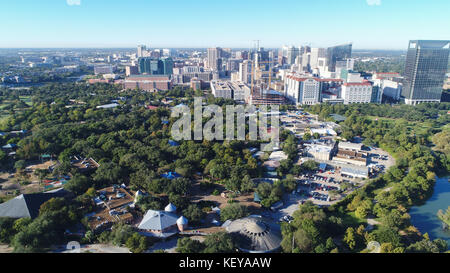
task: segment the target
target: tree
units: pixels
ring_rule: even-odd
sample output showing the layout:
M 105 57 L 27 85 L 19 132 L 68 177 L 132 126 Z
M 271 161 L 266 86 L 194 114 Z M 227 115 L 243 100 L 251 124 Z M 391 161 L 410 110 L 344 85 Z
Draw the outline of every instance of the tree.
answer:
M 183 215 L 193 224 L 198 224 L 204 218 L 205 214 L 201 208 L 197 205 L 195 204 L 191 204 L 184 210 L 183 211 Z
M 16 220 L 14 223 L 13 228 L 15 231 L 16 232 L 20 232 L 25 230 L 28 225 L 32 222 L 31 218 L 23 218 Z
M 52 198 L 46 202 L 42 204 L 39 211 L 40 215 L 44 214 L 48 212 L 57 211 L 63 208 L 66 204 L 66 202 L 64 198 Z
M 94 176 L 93 177 L 94 181 L 107 184 L 108 185 L 115 183 L 120 183 L 121 181 L 121 168 L 116 164 L 112 162 L 108 162 L 100 165 L 100 166 L 96 171 Z
M 237 203 L 233 203 L 228 205 L 222 209 L 220 215 L 221 219 L 223 222 L 227 220 L 233 220 L 241 218 L 248 216 L 249 213 L 247 207 L 244 206 Z
M 282 184 L 285 189 L 289 192 L 290 192 L 294 191 L 297 187 L 297 183 L 295 179 L 291 176 L 293 175 L 289 175 L 286 179 L 282 180 Z
M 445 224 L 447 228 L 450 228 L 450 206 L 449 206 L 446 211 L 445 214 L 443 210 L 439 210 L 437 214 L 439 219 Z
M 312 139 L 312 137 L 310 133 L 305 133 L 303 136 L 303 140 L 308 141 Z
M 245 175 L 241 182 L 241 186 L 240 191 L 244 193 L 246 193 L 251 192 L 254 188 L 255 187 L 254 183 L 251 179 L 249 175 Z
M 430 240 L 426 238 L 424 238 L 424 239 L 413 244 L 412 244 L 406 248 L 406 252 L 409 253 L 439 253 L 447 251 L 448 247 L 447 242 L 441 239 L 437 239 L 433 241 Z
M 356 238 L 355 231 L 352 227 L 348 227 L 350 228 L 347 228 L 344 239 L 344 241 L 351 250 L 355 249 L 356 245 Z
M 312 160 L 309 160 L 305 162 L 301 165 L 305 170 L 313 171 L 317 171 L 319 166 L 320 165 L 316 162 Z
M 74 193 L 77 195 L 79 195 L 86 192 L 92 185 L 92 183 L 87 177 L 82 175 L 77 174 L 71 178 L 65 186 L 65 189 Z
M 16 219 L 8 218 L 2 218 L 4 217 L 0 218 L 0 242 L 5 243 L 10 243 L 11 240 L 14 235 L 15 233 L 16 235 L 16 229 L 14 228 L 15 220 Z
M 272 191 L 272 185 L 270 183 L 264 182 L 258 184 L 257 189 L 256 191 L 259 196 L 264 199 L 269 197 Z
M 138 234 L 140 233 L 135 232 L 126 240 L 126 247 L 129 248 L 132 253 L 141 253 L 148 249 L 147 238 L 144 236 Z
M 182 237 L 184 238 L 179 238 L 177 242 L 177 246 L 176 251 L 179 253 L 187 254 L 192 253 L 201 253 L 205 249 L 205 245 L 199 241 L 186 237 Z
M 401 238 L 397 231 L 391 228 L 385 227 L 383 226 L 374 232 L 375 233 L 376 239 L 380 244 L 385 243 L 392 243 L 393 247 L 398 247 L 402 245 L 400 244 Z
M 236 245 L 231 236 L 231 235 L 225 232 L 218 232 L 206 236 L 204 243 L 205 246 L 204 253 L 232 253 L 236 251 Z
M 14 164 L 14 168 L 18 170 L 16 171 L 23 171 L 25 169 L 26 165 L 26 164 L 25 160 L 20 160 L 18 161 Z

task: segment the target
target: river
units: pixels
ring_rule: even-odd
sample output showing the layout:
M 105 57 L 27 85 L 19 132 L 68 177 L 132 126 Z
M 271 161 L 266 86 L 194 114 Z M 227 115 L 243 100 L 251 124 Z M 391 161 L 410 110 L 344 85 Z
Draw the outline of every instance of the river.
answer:
M 444 211 L 450 206 L 450 186 L 449 177 L 445 177 L 441 178 L 437 178 L 436 183 L 432 197 L 423 205 L 421 206 L 412 207 L 410 211 L 411 219 L 412 224 L 419 229 L 422 234 L 429 233 L 431 240 L 439 238 L 446 240 L 450 247 L 450 231 L 444 231 L 442 228 L 442 221 L 437 217 L 437 213 L 440 209 Z

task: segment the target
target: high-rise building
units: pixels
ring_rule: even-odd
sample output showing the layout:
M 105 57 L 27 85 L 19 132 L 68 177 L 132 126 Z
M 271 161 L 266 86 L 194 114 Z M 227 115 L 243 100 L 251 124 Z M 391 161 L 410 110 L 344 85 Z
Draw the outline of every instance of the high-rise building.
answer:
M 145 45 L 138 45 L 137 48 L 137 56 L 138 58 L 145 57 L 144 54 L 145 51 L 147 50 Z
M 215 47 L 217 48 L 208 48 L 207 53 L 207 64 L 209 69 L 216 71 L 220 71 L 221 69 L 221 48 Z
M 168 57 L 164 58 L 161 59 L 161 60 L 163 64 L 163 69 L 164 75 L 172 75 L 173 73 L 173 68 L 174 64 L 172 58 Z
M 330 46 L 327 50 L 327 61 L 328 71 L 331 72 L 336 72 L 336 62 L 339 61 L 343 61 L 352 57 L 352 44 L 344 44 L 346 45 L 342 45 L 331 47 Z
M 139 73 L 143 74 L 154 75 L 172 75 L 173 73 L 173 60 L 170 58 L 164 58 L 160 59 L 148 57 L 141 57 L 143 58 L 139 58 L 139 63 L 138 65 L 139 69 Z
M 287 54 L 287 64 L 291 65 L 294 64 L 295 64 L 296 57 L 299 55 L 299 48 L 292 46 L 291 45 L 288 49 Z
M 247 60 L 246 60 L 239 64 L 239 80 L 244 83 L 248 84 L 251 83 L 251 79 L 252 67 L 251 61 Z
M 402 90 L 402 95 L 405 99 L 405 103 L 414 105 L 425 102 L 440 102 L 442 94 L 445 77 L 448 68 L 450 40 L 414 40 L 409 42 L 404 78 L 404 86 Z

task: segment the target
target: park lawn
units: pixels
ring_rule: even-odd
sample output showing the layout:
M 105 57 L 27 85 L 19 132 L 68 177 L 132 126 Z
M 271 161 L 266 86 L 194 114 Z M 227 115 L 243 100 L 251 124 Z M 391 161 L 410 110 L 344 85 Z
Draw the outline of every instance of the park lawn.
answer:
M 20 100 L 21 100 L 30 106 L 32 106 L 32 97 L 30 96 L 19 96 Z
M 395 185 L 399 183 L 400 182 L 392 182 L 388 184 L 382 188 L 377 189 L 373 191 L 373 194 L 376 195 L 383 191 L 385 191 L 387 189 L 391 188 Z
M 348 212 L 342 217 L 343 223 L 346 226 L 351 226 L 358 227 L 359 225 L 363 225 L 367 224 L 367 220 L 365 219 L 361 219 L 355 216 L 355 212 Z

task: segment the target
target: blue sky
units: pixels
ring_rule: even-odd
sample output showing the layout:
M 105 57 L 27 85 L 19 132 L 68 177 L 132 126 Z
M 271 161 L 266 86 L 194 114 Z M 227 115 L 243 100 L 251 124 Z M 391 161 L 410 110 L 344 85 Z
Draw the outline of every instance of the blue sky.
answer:
M 139 42 L 154 47 L 251 47 L 254 40 L 261 40 L 261 47 L 279 47 L 285 44 L 310 44 L 314 46 L 329 46 L 352 41 L 356 49 L 406 49 L 409 39 L 450 39 L 449 0 L 0 0 L 0 24 L 1 28 L 0 47 L 135 47 Z

